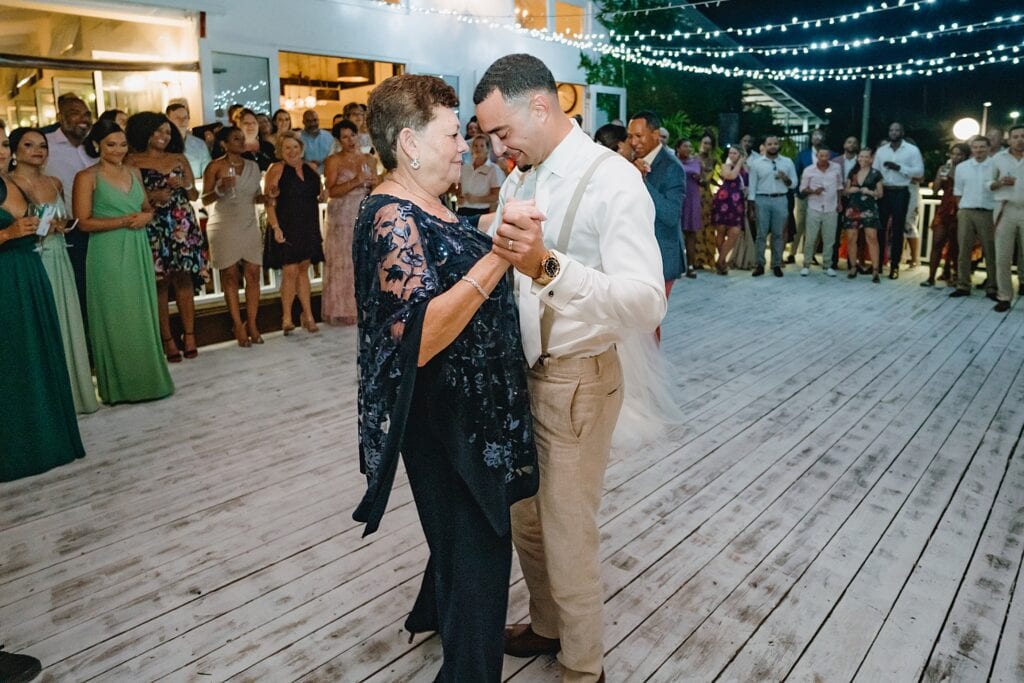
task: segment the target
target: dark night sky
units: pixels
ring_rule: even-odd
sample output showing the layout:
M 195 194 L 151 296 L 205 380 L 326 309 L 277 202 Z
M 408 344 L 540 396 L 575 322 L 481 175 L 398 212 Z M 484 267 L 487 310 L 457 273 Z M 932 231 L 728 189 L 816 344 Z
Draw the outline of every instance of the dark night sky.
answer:
M 1011 110 L 1024 110 L 1024 64 L 983 66 L 971 72 L 926 76 L 899 77 L 886 81 L 874 81 L 872 99 L 872 135 L 881 130 L 884 121 L 900 118 L 912 129 L 915 119 L 930 121 L 929 128 L 940 127 L 965 115 L 980 119 L 984 101 L 992 101 L 988 123 L 1006 128 Z M 899 9 L 835 26 L 774 32 L 760 36 L 734 38 L 743 45 L 772 45 L 802 43 L 824 39 L 852 40 L 857 37 L 900 34 L 937 28 L 941 24 L 965 24 L 991 20 L 998 16 L 1024 15 L 1024 0 L 937 0 L 932 4 L 922 4 L 920 10 Z M 849 66 L 894 62 L 914 57 L 925 58 L 943 56 L 954 50 L 959 52 L 986 49 L 1001 44 L 1021 44 L 1024 39 L 1024 22 L 1011 27 L 923 39 L 896 46 L 872 46 L 849 52 L 839 50 L 800 56 L 759 57 L 767 65 L 776 69 L 794 66 Z M 794 16 L 809 18 L 832 16 L 864 9 L 869 4 L 880 5 L 880 0 L 830 0 L 823 2 L 724 0 L 718 7 L 705 7 L 700 10 L 720 27 L 744 27 L 789 20 Z M 780 84 L 819 113 L 826 107 L 833 107 L 831 130 L 837 135 L 859 132 L 863 89 L 863 81 L 804 83 L 788 80 Z

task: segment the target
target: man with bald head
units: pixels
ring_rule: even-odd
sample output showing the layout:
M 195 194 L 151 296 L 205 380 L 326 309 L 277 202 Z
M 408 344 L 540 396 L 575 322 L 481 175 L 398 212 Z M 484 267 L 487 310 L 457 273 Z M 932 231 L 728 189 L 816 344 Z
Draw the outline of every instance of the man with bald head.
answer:
M 63 185 L 66 204 L 70 207 L 74 205 L 73 197 L 74 179 L 78 172 L 95 164 L 98 160 L 88 155 L 83 144 L 92 126 L 92 112 L 86 103 L 76 95 L 66 94 L 58 99 L 57 129 L 46 134 L 49 151 L 45 174 L 58 177 Z M 88 245 L 88 233 L 80 229 L 69 232 L 64 236 L 68 246 L 68 255 L 73 268 L 83 320 L 87 323 L 86 289 L 85 282 L 86 257 Z

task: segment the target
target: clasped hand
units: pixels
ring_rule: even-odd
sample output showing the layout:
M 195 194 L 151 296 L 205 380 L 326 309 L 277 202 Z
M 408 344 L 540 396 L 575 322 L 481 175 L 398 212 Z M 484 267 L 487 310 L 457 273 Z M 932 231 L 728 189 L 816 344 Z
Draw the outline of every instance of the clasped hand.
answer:
M 18 219 L 7 229 L 11 231 L 11 239 L 15 239 L 29 235 L 34 233 L 38 227 L 40 221 L 38 217 L 34 216 L 25 216 Z
M 546 217 L 537 209 L 534 200 L 511 200 L 503 207 L 502 222 L 493 238 L 492 252 L 509 262 L 516 270 L 531 278 L 538 278 L 541 274 L 541 264 L 548 250 L 544 242 L 542 224 Z

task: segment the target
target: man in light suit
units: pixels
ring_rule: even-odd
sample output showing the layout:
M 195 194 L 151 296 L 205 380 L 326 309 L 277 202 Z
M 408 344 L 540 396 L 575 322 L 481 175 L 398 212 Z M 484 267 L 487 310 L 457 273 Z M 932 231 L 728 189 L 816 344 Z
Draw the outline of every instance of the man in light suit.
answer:
M 661 254 L 666 295 L 670 294 L 672 287 L 684 270 L 684 250 L 682 238 L 682 208 L 685 198 L 686 182 L 684 169 L 673 153 L 663 145 L 659 133 L 662 121 L 654 112 L 644 111 L 635 114 L 630 120 L 627 129 L 629 143 L 635 154 L 634 164 L 643 176 L 646 187 L 655 205 L 655 234 Z

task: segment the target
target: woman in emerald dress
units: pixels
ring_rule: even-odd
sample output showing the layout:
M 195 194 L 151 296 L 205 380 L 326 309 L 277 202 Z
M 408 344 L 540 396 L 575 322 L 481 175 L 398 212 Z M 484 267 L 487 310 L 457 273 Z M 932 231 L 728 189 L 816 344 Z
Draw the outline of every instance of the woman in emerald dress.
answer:
M 58 178 L 44 175 L 43 169 L 48 159 L 48 146 L 45 136 L 40 130 L 32 128 L 19 128 L 12 132 L 10 138 L 14 158 L 8 181 L 17 186 L 33 206 L 37 215 L 48 208 L 54 213 L 49 234 L 42 240 L 40 254 L 53 291 L 75 407 L 78 413 L 90 413 L 97 410 L 98 404 L 92 378 L 85 334 L 72 266 L 68 255 L 64 232 L 70 221 L 70 209 L 65 205 L 63 188 Z
M 81 229 L 91 233 L 86 273 L 89 331 L 100 398 L 106 404 L 160 399 L 173 393 L 174 387 L 162 352 L 153 264 L 146 227 L 153 215 L 148 203 L 139 171 L 123 164 L 129 146 L 125 134 L 114 122 L 97 121 L 84 143 L 86 152 L 100 160 L 97 164 L 76 174 L 74 190 L 74 215 Z
M 39 218 L 28 214 L 29 202 L 16 187 L 0 176 L 0 331 L 0 398 L 7 408 L 0 410 L 0 481 L 9 481 L 41 473 L 85 455 L 79 432 L 52 290 L 39 253 L 36 249 Z

